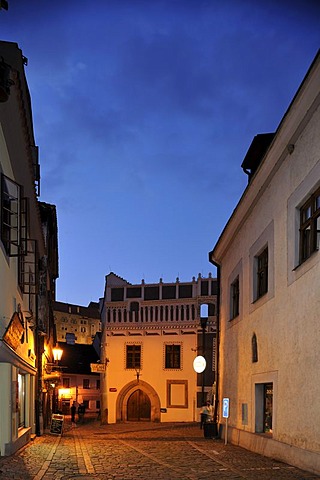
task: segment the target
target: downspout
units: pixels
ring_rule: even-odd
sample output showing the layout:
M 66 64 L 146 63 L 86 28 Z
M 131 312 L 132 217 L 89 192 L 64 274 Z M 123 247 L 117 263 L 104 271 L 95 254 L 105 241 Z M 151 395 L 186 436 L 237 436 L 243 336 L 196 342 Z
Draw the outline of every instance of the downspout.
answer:
M 217 269 L 217 301 L 216 324 L 216 390 L 213 421 L 216 424 L 218 424 L 219 394 L 219 371 L 220 365 L 219 367 L 220 345 L 220 306 L 221 284 L 221 265 L 212 259 L 212 252 L 209 252 L 209 262 L 213 264 Z

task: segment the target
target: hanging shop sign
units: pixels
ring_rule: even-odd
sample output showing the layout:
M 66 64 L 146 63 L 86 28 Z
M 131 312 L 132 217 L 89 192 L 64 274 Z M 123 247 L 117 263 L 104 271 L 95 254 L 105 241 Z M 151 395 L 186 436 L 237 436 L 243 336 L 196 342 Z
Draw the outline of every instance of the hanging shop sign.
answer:
M 193 367 L 196 373 L 201 373 L 205 370 L 206 366 L 206 361 L 204 357 L 202 356 L 198 356 L 194 359 L 193 363 Z
M 106 364 L 104 363 L 91 363 L 90 365 L 92 374 L 93 373 L 104 373 L 106 369 Z
M 15 351 L 16 351 L 21 342 L 24 332 L 24 326 L 21 321 L 17 312 L 15 312 L 12 317 L 5 333 L 3 337 L 3 340 Z

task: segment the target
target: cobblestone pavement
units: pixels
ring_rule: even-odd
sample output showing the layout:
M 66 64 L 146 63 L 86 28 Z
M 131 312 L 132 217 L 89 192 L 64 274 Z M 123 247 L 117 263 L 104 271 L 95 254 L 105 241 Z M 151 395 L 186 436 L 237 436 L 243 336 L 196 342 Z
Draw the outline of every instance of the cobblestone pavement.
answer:
M 77 480 L 94 479 L 103 480 L 173 480 L 252 479 L 267 480 L 271 479 L 288 480 L 306 480 L 320 478 L 316 475 L 253 453 L 236 446 L 224 445 L 223 441 L 204 438 L 203 433 L 198 424 L 169 424 L 133 423 L 101 426 L 98 421 L 91 421 L 72 429 L 68 420 L 62 436 L 55 436 L 48 433 L 38 438 L 12 456 L 0 458 L 0 479 L 21 480 L 66 480 L 70 479 Z

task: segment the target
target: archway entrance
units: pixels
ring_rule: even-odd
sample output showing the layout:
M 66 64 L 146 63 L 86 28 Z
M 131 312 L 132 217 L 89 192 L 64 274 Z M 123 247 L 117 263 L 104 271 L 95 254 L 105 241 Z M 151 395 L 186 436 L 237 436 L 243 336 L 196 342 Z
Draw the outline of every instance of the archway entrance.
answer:
M 149 398 L 147 394 L 141 390 L 136 390 L 129 396 L 127 404 L 127 421 L 151 421 L 151 403 Z
M 144 420 L 154 422 L 161 422 L 161 415 L 160 410 L 161 408 L 160 399 L 155 389 L 149 384 L 140 379 L 138 383 L 136 380 L 130 382 L 123 387 L 119 393 L 116 402 L 116 422 Z

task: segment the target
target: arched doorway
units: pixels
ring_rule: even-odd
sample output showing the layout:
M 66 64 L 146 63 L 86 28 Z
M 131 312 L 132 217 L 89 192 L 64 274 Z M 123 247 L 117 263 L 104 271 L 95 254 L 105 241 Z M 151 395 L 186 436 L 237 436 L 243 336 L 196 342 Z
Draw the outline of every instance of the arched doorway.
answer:
M 160 422 L 161 418 L 160 408 L 161 408 L 159 395 L 152 386 L 142 380 L 134 380 L 124 386 L 119 393 L 116 403 L 116 422 L 131 421 L 138 418 L 148 421 L 155 422 Z M 149 400 L 150 405 L 147 411 L 140 415 L 134 414 L 133 407 L 135 403 L 139 402 L 140 406 L 144 403 L 147 404 Z M 140 399 L 133 396 L 129 402 L 129 400 L 132 395 L 139 390 L 148 398 L 144 400 L 139 393 L 135 395 L 140 395 Z M 130 408 L 130 413 L 128 413 L 128 408 Z
M 137 389 L 129 396 L 127 404 L 127 421 L 151 421 L 151 403 L 149 398 L 147 394 L 141 390 Z

